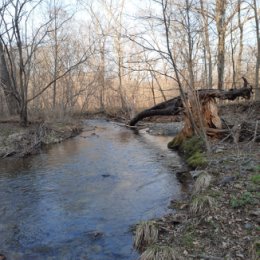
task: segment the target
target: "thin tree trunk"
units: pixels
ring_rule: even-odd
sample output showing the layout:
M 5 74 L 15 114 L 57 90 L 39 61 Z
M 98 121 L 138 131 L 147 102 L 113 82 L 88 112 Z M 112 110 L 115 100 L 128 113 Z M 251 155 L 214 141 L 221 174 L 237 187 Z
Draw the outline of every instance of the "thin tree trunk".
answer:
M 219 90 L 223 89 L 224 83 L 224 78 L 225 58 L 225 36 L 226 38 L 225 12 L 227 4 L 227 0 L 216 0 L 216 22 L 218 34 L 217 59 L 217 64 L 218 84 L 218 88 Z
M 156 82 L 160 91 L 162 96 L 165 102 L 167 99 L 165 95 L 161 85 L 158 79 L 157 78 L 156 74 L 153 72 L 152 75 Z
M 212 64 L 211 51 L 210 44 L 208 27 L 209 25 L 208 17 L 205 13 L 206 11 L 204 7 L 204 1 L 202 0 L 200 0 L 200 4 L 203 21 L 203 31 L 204 35 L 205 57 L 205 69 L 207 80 L 207 82 L 208 88 L 212 88 L 213 85 L 212 80 Z
M 233 43 L 234 39 L 233 38 L 233 26 L 231 21 L 231 52 L 232 68 L 232 88 L 236 88 L 236 74 L 235 61 L 234 57 L 235 47 Z
M 101 45 L 100 43 L 100 51 L 101 65 L 100 77 L 100 85 L 101 87 L 99 96 L 100 110 L 102 113 L 105 112 L 104 96 L 105 94 L 105 38 L 104 41 Z
M 56 5 L 56 1 L 54 0 L 54 13 L 55 11 L 54 18 L 54 52 L 54 70 L 53 81 L 54 79 L 53 86 L 53 108 L 57 107 L 56 106 L 56 95 L 57 81 L 56 81 L 58 70 L 58 45 L 57 28 L 57 17 L 58 13 Z
M 238 25 L 240 34 L 239 37 L 239 50 L 237 62 L 237 79 L 241 78 L 242 75 L 241 74 L 242 55 L 243 53 L 243 24 L 241 22 L 241 0 L 238 0 Z
M 21 100 L 20 109 L 20 125 L 24 127 L 26 127 L 28 122 L 27 99 L 27 93 L 28 87 L 25 70 L 23 53 L 23 49 L 21 37 L 21 33 L 18 19 L 15 19 L 15 28 L 17 36 L 17 43 L 19 58 L 19 80 Z
M 259 78 L 260 60 L 260 36 L 259 25 L 259 21 L 257 9 L 258 8 L 257 5 L 256 0 L 254 0 L 254 9 L 255 19 L 256 29 L 257 47 L 257 55 L 256 62 L 255 79 L 255 86 L 256 90 L 255 97 L 256 100 L 260 100 L 260 93 Z
M 150 73 L 152 77 L 151 88 L 153 98 L 153 102 L 155 106 L 156 104 L 155 94 L 154 87 L 154 82 L 153 75 L 150 71 Z
M 28 114 L 27 107 L 27 103 L 23 101 L 23 103 L 20 110 L 20 125 L 24 127 L 26 127 L 28 122 Z
M 204 66 L 204 77 L 202 74 L 202 78 L 201 76 L 204 86 L 205 84 L 205 88 L 208 84 L 209 80 L 208 72 L 207 59 L 207 54 L 205 44 L 204 42 L 203 50 Z M 209 88 L 211 88 L 210 86 Z

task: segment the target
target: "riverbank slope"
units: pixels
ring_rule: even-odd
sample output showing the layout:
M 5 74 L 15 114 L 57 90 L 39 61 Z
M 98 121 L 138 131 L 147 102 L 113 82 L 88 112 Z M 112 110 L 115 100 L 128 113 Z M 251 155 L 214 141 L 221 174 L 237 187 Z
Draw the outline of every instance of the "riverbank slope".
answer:
M 253 125 L 253 138 L 246 138 L 239 140 L 234 136 L 217 140 L 210 140 L 212 152 L 202 154 L 207 162 L 203 167 L 175 172 L 181 181 L 186 181 L 190 183 L 191 188 L 186 198 L 181 201 L 172 200 L 169 207 L 173 208 L 173 212 L 159 219 L 152 220 L 138 225 L 135 234 L 135 246 L 141 253 L 140 260 L 156 260 L 160 254 L 162 260 L 181 259 L 238 260 L 244 259 L 251 260 L 257 260 L 260 256 L 260 242 L 259 238 L 260 232 L 260 147 L 258 129 L 260 103 L 244 103 L 224 106 L 220 107 L 220 115 L 229 125 Z
M 81 132 L 83 128 L 81 122 L 76 120 L 72 120 L 64 122 L 31 122 L 28 127 L 25 128 L 20 126 L 18 121 L 7 120 L 5 121 L 0 121 L 0 159 L 13 156 L 19 157 L 23 157 L 38 153 L 41 147 L 47 145 L 61 142 L 69 138 L 73 137 L 77 135 Z

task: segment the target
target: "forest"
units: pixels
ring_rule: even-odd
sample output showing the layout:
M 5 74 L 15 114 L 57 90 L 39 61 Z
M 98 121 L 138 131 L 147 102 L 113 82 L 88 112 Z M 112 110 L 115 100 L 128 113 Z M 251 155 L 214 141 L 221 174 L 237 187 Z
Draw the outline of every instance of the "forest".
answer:
M 50 259 L 135 260 L 202 260 L 258 260 L 260 255 L 259 225 L 260 221 L 259 195 L 260 187 L 259 143 L 260 137 L 260 1 L 253 0 L 2 0 L 0 6 L 0 260 Z
M 19 115 L 21 125 L 27 125 L 28 115 L 34 117 L 43 117 L 49 114 L 60 116 L 67 114 L 97 112 L 122 113 L 124 117 L 131 117 L 139 110 L 166 100 L 190 89 L 216 88 L 221 89 L 239 88 L 242 84 L 242 75 L 246 77 L 253 86 L 256 98 L 259 96 L 260 41 L 259 36 L 259 7 L 256 0 L 218 1 L 189 0 L 181 1 L 92 1 L 10 1 L 4 0 L 0 9 L 1 21 L 0 47 L 1 65 L 1 115 L 6 117 Z

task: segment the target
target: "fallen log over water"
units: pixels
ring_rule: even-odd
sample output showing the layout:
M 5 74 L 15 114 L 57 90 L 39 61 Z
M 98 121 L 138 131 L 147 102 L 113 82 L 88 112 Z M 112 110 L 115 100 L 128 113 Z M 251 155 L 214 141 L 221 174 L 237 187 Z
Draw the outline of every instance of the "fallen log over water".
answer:
M 145 118 L 153 116 L 158 116 L 156 115 L 165 116 L 176 115 L 182 112 L 184 108 L 182 100 L 180 96 L 174 98 L 163 102 L 157 105 L 143 111 L 138 114 L 132 119 L 130 120 L 129 125 L 134 126 L 138 122 Z M 200 101 L 204 103 L 209 101 L 212 99 L 218 98 L 222 100 L 234 100 L 239 97 L 242 97 L 246 99 L 250 99 L 252 92 L 252 86 L 244 86 L 243 88 L 237 89 L 224 90 L 212 89 L 201 89 L 194 92 L 198 97 Z
M 194 128 L 200 129 L 202 125 L 208 135 L 217 137 L 226 133 L 222 126 L 222 122 L 218 114 L 218 110 L 216 102 L 216 98 L 223 100 L 234 100 L 237 98 L 241 97 L 245 99 L 250 99 L 252 93 L 252 86 L 248 84 L 247 80 L 243 78 L 244 82 L 244 86 L 238 89 L 223 90 L 215 89 L 202 89 L 194 91 L 190 94 L 185 94 L 184 100 L 186 100 L 185 105 L 180 95 L 176 97 L 158 104 L 137 114 L 135 117 L 130 120 L 129 125 L 134 126 L 140 121 L 145 118 L 155 116 L 166 116 L 177 115 L 183 112 L 184 118 L 184 126 L 181 132 L 175 137 L 177 144 L 181 143 L 184 139 L 193 135 L 194 133 Z

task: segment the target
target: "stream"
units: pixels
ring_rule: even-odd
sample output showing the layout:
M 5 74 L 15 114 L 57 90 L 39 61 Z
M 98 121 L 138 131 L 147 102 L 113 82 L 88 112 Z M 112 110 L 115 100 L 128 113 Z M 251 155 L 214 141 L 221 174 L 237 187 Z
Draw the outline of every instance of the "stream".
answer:
M 144 130 L 138 133 L 114 123 L 100 120 L 86 120 L 85 125 L 85 131 L 79 136 L 43 150 L 40 154 L 23 159 L 8 159 L 0 161 L 0 253 L 5 254 L 8 260 L 136 260 L 139 256 L 132 248 L 133 235 L 130 230 L 131 225 L 141 221 L 160 216 L 168 212 L 167 207 L 171 199 L 179 199 L 183 193 L 181 185 L 175 177 L 173 167 L 177 167 L 181 164 L 179 156 L 174 152 L 167 150 L 167 143 L 172 137 L 150 135 Z

